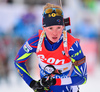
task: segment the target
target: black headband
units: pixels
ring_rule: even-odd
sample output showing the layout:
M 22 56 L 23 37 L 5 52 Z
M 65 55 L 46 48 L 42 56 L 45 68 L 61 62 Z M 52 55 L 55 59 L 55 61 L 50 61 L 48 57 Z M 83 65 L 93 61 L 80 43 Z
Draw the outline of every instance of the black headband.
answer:
M 56 15 L 58 14 L 56 13 L 51 13 L 49 14 L 44 14 L 43 17 L 43 27 L 46 27 L 56 25 L 63 25 L 64 24 L 63 20 L 63 16 Z

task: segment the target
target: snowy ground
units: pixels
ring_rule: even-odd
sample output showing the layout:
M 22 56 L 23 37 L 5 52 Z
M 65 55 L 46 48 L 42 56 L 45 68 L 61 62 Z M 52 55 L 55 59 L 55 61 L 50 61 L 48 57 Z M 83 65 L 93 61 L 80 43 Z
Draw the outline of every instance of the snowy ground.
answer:
M 19 77 L 18 79 L 18 75 L 15 73 L 10 73 L 12 74 L 8 77 L 10 77 L 9 80 L 10 80 L 9 83 L 7 83 L 3 80 L 1 81 L 0 86 L 0 92 L 32 92 L 34 91 L 27 86 L 27 84 Z M 100 91 L 99 87 L 100 87 L 99 83 L 100 85 L 100 67 L 98 67 L 100 66 L 96 67 L 95 72 L 92 74 L 88 76 L 88 80 L 86 84 L 81 86 L 80 87 L 80 92 L 100 92 L 99 89 Z M 37 76 L 34 77 L 37 78 Z

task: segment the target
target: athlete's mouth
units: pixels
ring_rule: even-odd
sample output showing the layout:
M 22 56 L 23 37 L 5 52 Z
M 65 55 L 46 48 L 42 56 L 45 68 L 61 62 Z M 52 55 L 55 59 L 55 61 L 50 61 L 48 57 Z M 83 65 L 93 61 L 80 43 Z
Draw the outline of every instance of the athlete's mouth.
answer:
M 57 39 L 57 37 L 52 37 L 53 39 Z

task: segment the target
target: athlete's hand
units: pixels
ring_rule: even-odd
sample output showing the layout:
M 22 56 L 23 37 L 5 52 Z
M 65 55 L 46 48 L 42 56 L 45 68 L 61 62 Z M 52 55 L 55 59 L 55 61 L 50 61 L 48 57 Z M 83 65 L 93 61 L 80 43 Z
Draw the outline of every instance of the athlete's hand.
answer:
M 40 79 L 39 81 L 35 81 L 32 88 L 34 91 L 35 92 L 41 92 L 48 91 L 50 89 L 46 87 L 45 87 L 40 84 Z
M 40 80 L 40 84 L 45 87 L 49 87 L 56 84 L 56 79 L 55 79 L 51 77 L 46 77 L 48 78 L 43 78 Z

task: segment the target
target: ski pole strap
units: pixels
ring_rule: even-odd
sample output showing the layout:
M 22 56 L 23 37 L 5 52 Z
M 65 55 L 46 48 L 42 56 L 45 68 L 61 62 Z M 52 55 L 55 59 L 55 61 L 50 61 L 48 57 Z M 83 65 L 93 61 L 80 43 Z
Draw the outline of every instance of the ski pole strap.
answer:
M 48 75 L 55 74 L 63 74 L 60 72 L 62 71 L 57 69 L 52 65 L 46 65 L 44 68 L 45 74 L 47 70 L 48 73 L 48 69 L 50 71 Z
M 73 62 L 74 67 L 75 66 L 79 66 L 86 62 L 86 57 L 84 56 L 85 57 L 77 61 Z

